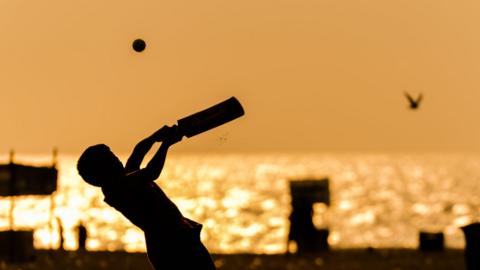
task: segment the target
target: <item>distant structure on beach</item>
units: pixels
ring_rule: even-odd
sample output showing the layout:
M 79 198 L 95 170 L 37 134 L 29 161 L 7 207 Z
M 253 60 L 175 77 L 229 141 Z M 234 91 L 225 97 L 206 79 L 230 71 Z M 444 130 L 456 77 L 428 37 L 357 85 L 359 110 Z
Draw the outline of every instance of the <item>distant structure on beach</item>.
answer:
M 480 269 L 480 257 L 477 255 L 480 254 L 480 223 L 476 222 L 465 226 L 461 228 L 465 236 L 465 243 L 466 241 L 465 250 L 465 258 L 466 262 L 467 270 L 475 270 Z
M 314 211 L 313 207 L 315 203 L 322 203 L 328 206 L 330 205 L 329 179 L 322 179 L 320 180 L 311 180 L 291 181 L 290 183 L 292 211 L 290 217 L 290 231 L 288 237 L 289 244 L 288 242 L 287 249 L 292 241 L 296 244 L 296 253 L 312 253 L 320 251 L 324 251 L 329 249 L 328 242 L 328 238 L 329 232 L 328 228 L 323 228 L 317 229 L 313 222 L 313 217 Z
M 445 249 L 445 240 L 444 233 L 442 232 L 432 232 L 420 231 L 419 234 L 419 250 L 424 251 L 441 251 Z
M 405 95 L 409 102 L 410 109 L 414 110 L 418 109 L 421 102 L 423 98 L 423 94 L 421 94 L 416 98 L 418 99 L 414 99 L 409 93 L 405 92 Z
M 0 165 L 0 196 L 7 196 L 10 198 L 9 221 L 9 230 L 5 231 L 0 231 L 0 258 L 8 259 L 9 261 L 16 262 L 32 260 L 34 258 L 33 235 L 33 230 L 14 230 L 14 217 L 15 199 L 17 196 L 30 195 L 50 195 L 57 190 L 57 180 L 58 172 L 56 168 L 56 150 L 54 150 L 53 159 L 51 166 L 38 167 L 18 164 L 14 162 L 14 155 L 13 150 L 10 154 L 10 163 Z M 54 208 L 54 201 L 51 195 L 50 219 L 48 223 L 52 224 Z

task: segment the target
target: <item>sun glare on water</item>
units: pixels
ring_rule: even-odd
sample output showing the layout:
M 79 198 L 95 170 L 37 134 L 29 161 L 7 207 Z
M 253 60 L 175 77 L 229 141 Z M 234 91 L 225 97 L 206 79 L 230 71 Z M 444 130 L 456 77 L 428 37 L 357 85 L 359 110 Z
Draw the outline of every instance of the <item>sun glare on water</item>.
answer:
M 161 176 L 157 182 L 178 206 L 184 215 L 203 224 L 202 239 L 210 251 L 224 253 L 244 252 L 265 253 L 283 253 L 287 248 L 287 237 L 289 228 L 290 198 L 288 180 L 293 179 L 330 177 L 332 200 L 331 206 L 315 204 L 314 225 L 330 228 L 329 243 L 335 247 L 417 247 L 418 230 L 444 231 L 448 247 L 462 247 L 464 243 L 459 227 L 478 220 L 480 201 L 479 195 L 480 157 L 456 155 L 395 156 L 391 155 L 233 155 L 171 155 Z M 100 190 L 83 182 L 75 171 L 76 156 L 60 156 L 58 160 L 59 178 L 58 189 L 53 196 L 22 196 L 14 199 L 14 229 L 34 229 L 34 243 L 36 248 L 58 248 L 60 224 L 63 230 L 64 248 L 73 250 L 77 248 L 77 227 L 81 222 L 88 230 L 87 249 L 92 250 L 126 250 L 130 252 L 145 251 L 144 233 L 131 224 L 127 219 L 103 202 L 103 196 Z M 12 199 L 3 197 L 0 201 L 0 230 L 9 230 L 9 210 Z M 31 164 L 46 164 L 47 156 L 20 156 L 17 162 Z

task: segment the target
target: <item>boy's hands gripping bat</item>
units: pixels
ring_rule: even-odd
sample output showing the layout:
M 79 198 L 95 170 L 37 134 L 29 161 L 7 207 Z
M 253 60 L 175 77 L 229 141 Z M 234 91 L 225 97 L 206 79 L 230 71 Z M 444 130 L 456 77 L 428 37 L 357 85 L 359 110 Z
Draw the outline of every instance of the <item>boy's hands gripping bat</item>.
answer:
M 177 121 L 177 125 L 170 127 L 165 126 L 159 130 L 153 135 L 156 141 L 163 141 L 167 137 L 172 136 L 172 130 L 176 137 L 175 141 L 179 141 L 184 136 L 191 137 L 209 130 L 224 124 L 244 115 L 244 111 L 243 108 L 239 102 L 234 96 L 224 101 L 206 109 L 181 119 Z

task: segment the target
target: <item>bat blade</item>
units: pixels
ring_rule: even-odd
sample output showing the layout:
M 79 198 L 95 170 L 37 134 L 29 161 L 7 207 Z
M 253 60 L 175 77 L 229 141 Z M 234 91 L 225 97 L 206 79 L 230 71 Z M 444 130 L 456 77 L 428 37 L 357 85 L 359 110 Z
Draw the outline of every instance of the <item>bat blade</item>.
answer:
M 244 110 L 241 104 L 234 96 L 228 99 L 204 110 L 196 113 L 187 117 L 181 119 L 177 121 L 178 123 L 179 130 L 183 135 L 187 137 L 191 137 L 199 134 L 224 124 L 244 115 Z

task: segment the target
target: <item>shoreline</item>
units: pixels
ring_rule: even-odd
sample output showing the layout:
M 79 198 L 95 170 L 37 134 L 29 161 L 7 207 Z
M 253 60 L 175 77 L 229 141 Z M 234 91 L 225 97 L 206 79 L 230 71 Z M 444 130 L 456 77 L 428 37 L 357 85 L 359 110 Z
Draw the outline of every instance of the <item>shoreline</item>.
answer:
M 211 254 L 218 269 L 227 270 L 259 269 L 266 270 L 302 270 L 313 269 L 348 270 L 360 270 L 367 269 L 371 270 L 390 269 L 454 270 L 465 269 L 464 249 L 446 249 L 442 251 L 420 251 L 416 249 L 366 249 L 334 249 L 329 251 L 312 254 L 274 254 L 270 255 L 264 254 Z M 122 251 L 109 252 L 105 251 L 85 252 L 50 250 L 35 250 L 35 261 L 25 263 L 8 263 L 4 260 L 0 261 L 0 269 L 10 270 L 17 269 L 27 270 L 64 269 L 110 269 L 127 270 L 142 269 L 151 270 L 146 253 L 130 253 Z

